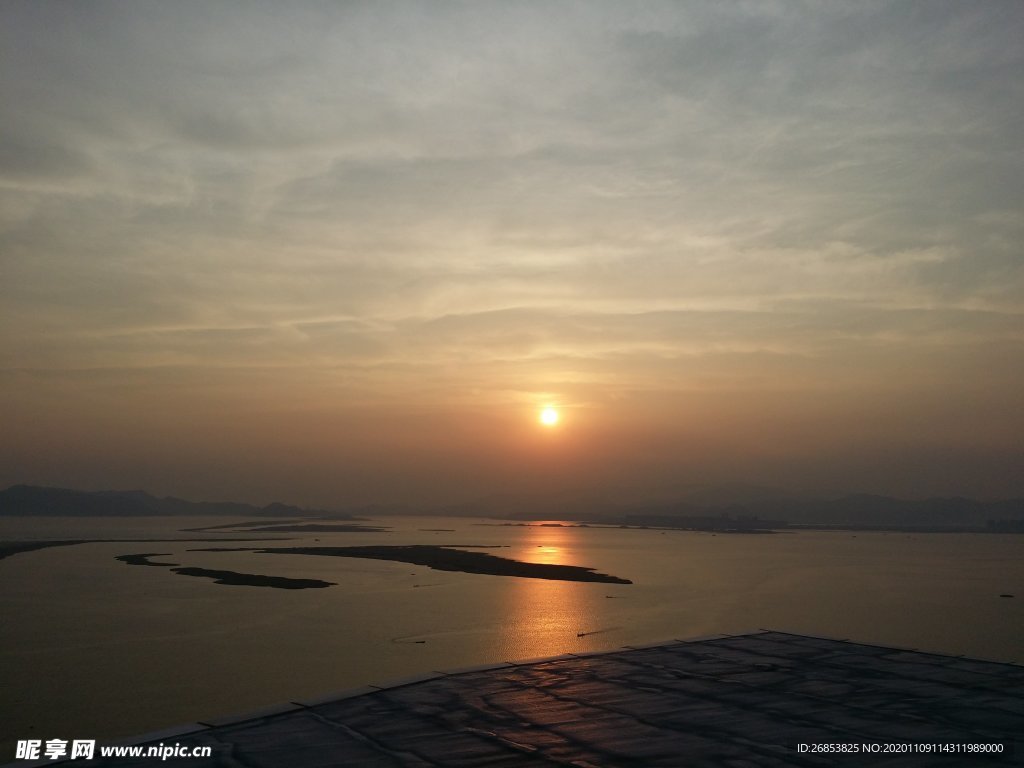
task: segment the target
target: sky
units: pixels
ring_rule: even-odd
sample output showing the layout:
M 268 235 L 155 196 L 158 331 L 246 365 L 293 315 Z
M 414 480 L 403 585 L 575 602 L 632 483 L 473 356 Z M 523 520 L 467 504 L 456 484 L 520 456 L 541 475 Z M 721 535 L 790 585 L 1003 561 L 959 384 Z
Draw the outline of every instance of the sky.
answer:
M 588 493 L 611 500 L 667 499 L 696 484 L 747 482 L 805 492 L 997 498 L 1024 495 L 1024 4 L 1016 2 L 416 2 L 202 2 L 6 0 L 0 17 L 0 485 L 27 483 L 88 489 L 137 488 L 191 498 L 320 505 L 460 503 L 491 495 Z M 562 417 L 554 428 L 537 423 L 546 404 Z

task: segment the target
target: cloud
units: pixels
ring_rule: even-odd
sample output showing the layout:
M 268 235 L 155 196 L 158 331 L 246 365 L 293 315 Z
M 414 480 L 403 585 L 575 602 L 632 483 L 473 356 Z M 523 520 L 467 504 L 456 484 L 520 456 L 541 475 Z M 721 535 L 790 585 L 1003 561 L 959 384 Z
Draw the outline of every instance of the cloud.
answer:
M 422 412 L 450 407 L 456 395 L 510 408 L 544 392 L 591 405 L 650 395 L 660 403 L 719 392 L 833 391 L 840 410 L 890 384 L 904 394 L 942 378 L 956 394 L 987 387 L 997 403 L 1018 379 L 1020 354 L 1022 156 L 1019 147 L 1023 13 L 1017 5 L 618 3 L 333 4 L 96 2 L 85 4 L 9 3 L 0 10 L 0 283 L 3 392 L 7 407 L 46 410 L 45 392 L 89 410 L 93 385 L 136 405 L 165 399 L 186 414 L 210 407 L 275 408 L 301 401 L 341 412 L 402 404 Z M 661 429 L 686 431 L 683 423 L 665 419 Z

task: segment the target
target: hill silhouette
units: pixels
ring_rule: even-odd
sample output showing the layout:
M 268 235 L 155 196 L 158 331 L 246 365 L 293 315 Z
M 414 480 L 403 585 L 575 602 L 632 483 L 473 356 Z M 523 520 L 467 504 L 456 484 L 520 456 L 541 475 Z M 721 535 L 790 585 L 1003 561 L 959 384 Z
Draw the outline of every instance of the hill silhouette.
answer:
M 366 514 L 451 515 L 521 520 L 558 519 L 592 523 L 681 527 L 693 527 L 694 521 L 701 521 L 699 527 L 738 529 L 791 527 L 1018 531 L 1024 529 L 1024 499 L 985 501 L 956 497 L 910 500 L 870 494 L 855 494 L 832 498 L 812 498 L 765 487 L 736 484 L 719 488 L 704 487 L 675 501 L 662 501 L 646 504 L 613 504 L 582 495 L 558 494 L 552 497 L 503 495 L 456 507 L 365 507 L 339 512 L 303 508 L 278 502 L 260 506 L 235 502 L 195 502 L 173 497 L 160 498 L 141 490 L 93 492 L 18 484 L 0 492 L 0 516 L 158 516 L 169 515 L 250 516 L 282 519 L 319 517 L 340 520 L 365 519 Z
M 92 492 L 26 485 L 14 485 L 0 493 L 0 516 L 69 516 L 78 517 L 101 516 L 195 516 L 199 515 L 272 517 L 277 518 L 302 518 L 328 516 L 337 519 L 352 519 L 351 515 L 304 508 L 276 502 L 263 506 L 234 502 L 195 502 L 173 497 L 159 498 L 141 490 Z

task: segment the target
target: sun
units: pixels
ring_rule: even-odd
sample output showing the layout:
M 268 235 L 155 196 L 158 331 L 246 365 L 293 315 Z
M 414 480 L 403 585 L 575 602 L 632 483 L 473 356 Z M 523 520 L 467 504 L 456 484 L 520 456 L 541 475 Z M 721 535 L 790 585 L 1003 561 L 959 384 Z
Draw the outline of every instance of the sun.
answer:
M 547 406 L 541 410 L 539 417 L 540 423 L 548 427 L 553 427 L 559 422 L 559 413 L 553 406 Z

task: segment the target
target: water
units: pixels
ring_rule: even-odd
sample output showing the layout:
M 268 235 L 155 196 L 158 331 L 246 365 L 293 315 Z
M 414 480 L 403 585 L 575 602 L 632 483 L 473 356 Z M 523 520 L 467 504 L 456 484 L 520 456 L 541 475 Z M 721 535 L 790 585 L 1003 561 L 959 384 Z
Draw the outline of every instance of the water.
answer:
M 434 571 L 421 566 L 373 560 L 190 550 L 216 545 L 202 542 L 96 543 L 24 553 L 0 561 L 0 675 L 5 693 L 0 708 L 0 758 L 12 759 L 15 738 L 103 738 L 124 736 L 433 670 L 711 634 L 769 628 L 1024 663 L 1024 535 L 815 532 L 739 535 L 670 531 L 481 525 L 486 521 L 445 518 L 381 518 L 394 532 L 293 534 L 276 546 L 390 544 L 498 544 L 497 554 L 525 561 L 585 566 L 634 581 L 631 585 L 565 582 Z M 102 519 L 7 519 L 0 522 L 0 539 L 267 536 L 230 532 L 180 533 L 181 529 L 233 522 L 231 518 Z M 154 560 L 207 568 L 336 582 L 327 589 L 287 590 L 221 585 L 158 568 L 126 565 L 115 556 L 143 552 L 168 553 Z

